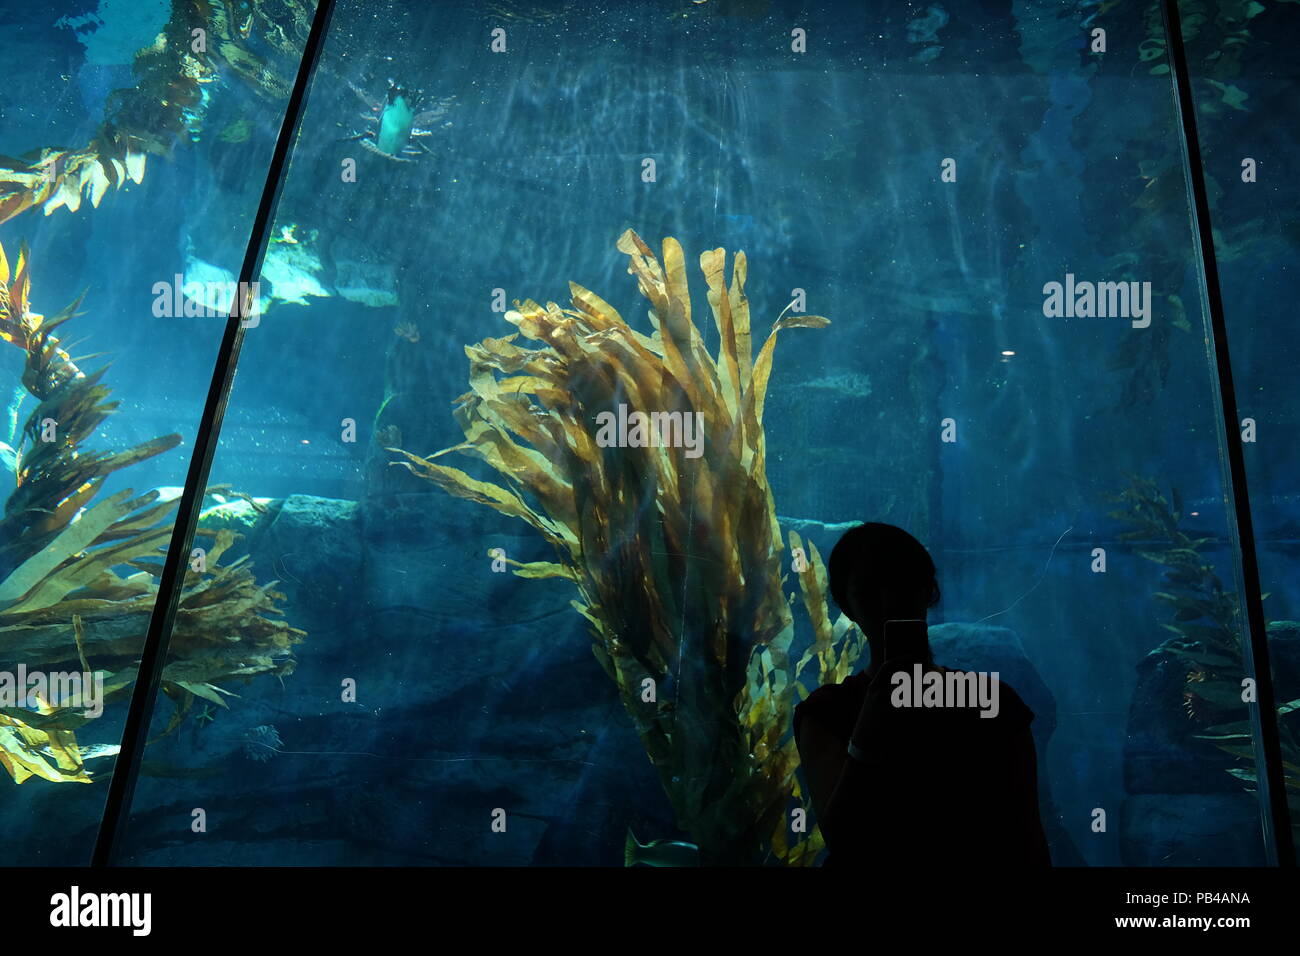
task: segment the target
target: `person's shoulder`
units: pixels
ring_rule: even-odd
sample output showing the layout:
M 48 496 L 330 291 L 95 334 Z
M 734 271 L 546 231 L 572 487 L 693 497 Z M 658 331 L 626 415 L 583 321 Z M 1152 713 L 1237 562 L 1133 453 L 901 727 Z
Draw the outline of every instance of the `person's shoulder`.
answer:
M 1003 680 L 998 676 L 997 680 L 998 692 L 1004 705 L 1010 704 L 1017 712 L 1022 712 L 1031 721 L 1034 716 L 1033 712 L 1027 705 L 1021 696 L 1011 684 Z
M 1012 685 L 1001 679 L 997 672 L 963 670 L 939 666 L 940 671 L 966 676 L 974 675 L 976 686 L 987 690 L 981 690 L 981 694 L 988 693 L 990 704 L 997 707 L 996 719 L 1005 724 L 1029 725 L 1036 716 Z
M 855 716 L 867 689 L 866 675 L 861 672 L 846 677 L 841 683 L 823 684 L 814 690 L 793 709 L 797 735 L 798 726 L 802 719 L 810 716 L 827 730 L 840 736 L 842 732 L 841 724 L 847 719 L 851 722 Z
M 865 692 L 867 685 L 865 672 L 858 672 L 847 677 L 839 683 L 823 684 L 811 692 L 798 706 L 809 704 L 815 705 L 831 702 L 837 702 L 847 698 L 859 696 Z

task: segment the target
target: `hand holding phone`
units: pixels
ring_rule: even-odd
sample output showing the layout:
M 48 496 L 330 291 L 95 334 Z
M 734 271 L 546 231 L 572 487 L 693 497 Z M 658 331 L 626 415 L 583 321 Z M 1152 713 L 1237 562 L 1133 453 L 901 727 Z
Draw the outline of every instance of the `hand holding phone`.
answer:
M 911 672 L 915 665 L 928 666 L 929 660 L 927 623 L 920 619 L 898 619 L 885 622 L 882 643 L 883 659 L 866 695 L 851 739 L 861 748 L 866 731 L 873 721 L 886 716 L 892 689 L 892 675 L 900 671 Z
M 881 673 L 891 673 L 901 669 L 910 669 L 912 665 L 917 663 L 926 664 L 928 656 L 928 629 L 924 619 L 894 619 L 884 623 L 882 643 L 883 657 Z

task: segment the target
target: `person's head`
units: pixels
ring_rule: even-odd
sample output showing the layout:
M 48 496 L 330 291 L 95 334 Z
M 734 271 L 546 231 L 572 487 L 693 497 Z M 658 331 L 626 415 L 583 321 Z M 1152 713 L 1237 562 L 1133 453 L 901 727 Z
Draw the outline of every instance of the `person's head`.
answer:
M 831 596 L 842 611 L 871 637 L 875 637 L 884 621 L 898 619 L 925 619 L 928 608 L 938 603 L 940 595 L 935 566 L 929 553 L 914 537 L 898 527 L 880 523 L 867 523 L 852 528 L 841 537 L 831 552 L 827 567 Z

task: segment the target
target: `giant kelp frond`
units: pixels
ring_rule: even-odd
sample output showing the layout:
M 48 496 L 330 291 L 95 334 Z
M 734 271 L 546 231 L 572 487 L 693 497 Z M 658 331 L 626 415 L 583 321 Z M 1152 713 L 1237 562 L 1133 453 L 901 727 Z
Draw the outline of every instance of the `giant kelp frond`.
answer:
M 78 147 L 48 146 L 37 148 L 19 157 L 0 157 L 0 223 L 33 206 L 41 205 L 46 216 L 61 208 L 77 212 L 84 198 L 97 208 L 108 191 L 122 188 L 127 182 L 142 183 L 148 152 L 167 156 L 204 97 L 203 86 L 216 78 L 214 66 L 206 55 L 193 47 L 191 30 L 202 21 L 186 1 L 173 4 L 173 14 L 154 44 L 138 53 L 135 62 L 136 87 L 114 92 L 102 124 L 88 143 Z
M 858 658 L 866 648 L 866 637 L 843 612 L 832 624 L 829 613 L 827 598 L 829 591 L 826 569 L 816 546 L 810 541 L 805 555 L 801 537 L 793 530 L 789 534 L 792 554 L 796 555 L 795 569 L 798 574 L 805 608 L 812 623 L 814 640 L 798 662 L 794 677 L 799 679 L 810 662 L 817 660 L 817 679 L 808 686 L 802 683 L 798 685 L 799 692 L 805 692 L 823 684 L 839 684 L 853 673 Z
M 84 199 L 97 208 L 104 196 L 129 182 L 142 183 L 148 154 L 169 156 L 176 142 L 200 131 L 207 93 L 206 88 L 226 69 L 242 76 L 256 94 L 281 102 L 287 98 L 293 81 L 289 70 L 298 63 L 315 8 L 311 0 L 255 0 L 238 4 L 200 0 L 172 0 L 172 15 L 152 44 L 137 52 L 133 66 L 136 86 L 114 91 L 101 126 L 88 144 L 76 147 L 48 146 L 34 149 L 20 157 L 0 156 L 0 224 L 33 206 L 41 206 L 46 216 L 61 208 L 76 212 Z M 280 64 L 254 51 L 246 41 L 256 31 L 260 46 L 282 54 Z M 204 43 L 195 42 L 200 28 Z
M 43 731 L 30 726 L 16 718 L 0 712 L 0 765 L 19 784 L 33 775 L 54 782 L 91 782 L 91 778 L 84 766 L 82 754 L 71 731 Z
M 1128 487 L 1111 500 L 1122 506 L 1110 513 L 1133 527 L 1119 537 L 1140 544 L 1136 553 L 1164 567 L 1164 588 L 1153 595 L 1173 612 L 1171 621 L 1160 625 L 1175 635 L 1157 648 L 1187 666 L 1181 703 L 1189 718 L 1196 721 L 1202 731 L 1195 735 L 1245 763 L 1226 770 L 1252 788 L 1256 785 L 1254 730 L 1250 720 L 1244 719 L 1243 680 L 1245 674 L 1243 617 L 1238 599 L 1228 590 L 1200 551 L 1210 538 L 1193 538 L 1181 529 L 1182 505 L 1176 490 L 1166 499 L 1153 480 L 1130 475 Z M 1276 710 L 1287 794 L 1292 807 L 1292 827 L 1300 834 L 1300 699 L 1280 703 Z M 1300 631 L 1297 622 L 1277 621 L 1267 623 L 1268 631 Z
M 1247 110 L 1247 93 L 1230 82 L 1239 79 L 1244 70 L 1249 70 L 1251 51 L 1268 49 L 1267 40 L 1257 46 L 1251 32 L 1251 20 L 1268 10 L 1273 0 L 1183 0 L 1179 8 L 1186 53 L 1194 78 L 1212 88 L 1203 96 L 1198 93 L 1198 113 L 1218 118 L 1225 108 L 1240 111 Z M 1170 69 L 1166 40 L 1166 28 L 1161 3 L 1147 3 L 1142 14 L 1146 36 L 1137 47 L 1140 64 L 1152 64 L 1147 71 L 1154 75 L 1167 75 Z M 1279 0 L 1285 4 L 1296 0 Z
M 459 398 L 455 414 L 466 440 L 426 458 L 394 448 L 405 468 L 449 492 L 529 523 L 554 547 L 558 562 L 511 563 L 522 577 L 566 577 L 579 589 L 574 608 L 590 623 L 594 653 L 615 684 L 678 815 L 679 823 L 700 845 L 706 861 L 755 862 L 771 851 L 789 862 L 808 862 L 821 844 L 806 839 L 790 846 L 786 810 L 796 791 L 797 756 L 789 731 L 795 689 L 788 657 L 794 622 L 782 589 L 781 536 L 766 472 L 762 415 L 777 335 L 784 328 L 826 326 L 821 316 L 792 316 L 777 322 L 753 359 L 745 255 L 736 254 L 729 287 L 725 281 L 725 250 L 707 250 L 699 259 L 720 344 L 715 360 L 693 320 L 684 255 L 675 238 L 664 239 L 661 259 L 630 229 L 617 242 L 650 308 L 651 336 L 635 331 L 603 298 L 571 281 L 571 307 L 517 300 L 505 317 L 519 331 L 468 347 L 470 391 Z M 486 482 L 436 460 L 453 451 L 491 465 L 503 483 Z M 699 423 L 699 454 L 692 454 L 684 430 L 672 441 L 672 427 Z M 829 673 L 832 637 L 823 635 L 818 653 Z M 628 433 L 615 441 L 613 422 L 628 409 Z M 520 337 L 542 344 L 533 350 L 515 343 Z
M 287 100 L 293 86 L 294 72 L 300 60 L 316 9 L 316 0 L 244 0 L 238 4 L 227 2 L 204 4 L 216 60 L 243 79 L 251 92 L 280 106 Z M 277 59 L 266 56 L 267 49 L 279 55 Z
M 1166 629 L 1202 644 L 1205 652 L 1235 661 L 1240 668 L 1241 654 L 1241 618 L 1236 600 L 1227 590 L 1199 550 L 1212 539 L 1192 537 L 1181 529 L 1182 505 L 1177 491 L 1171 492 L 1171 500 L 1162 495 L 1155 482 L 1138 476 L 1130 476 L 1129 485 L 1112 500 L 1121 506 L 1109 514 L 1131 525 L 1132 530 L 1120 534 L 1121 540 L 1133 542 L 1139 555 L 1163 566 L 1166 589 L 1154 595 L 1173 611 L 1173 620 Z
M 177 498 L 163 500 L 156 490 L 137 496 L 129 489 L 98 497 L 107 475 L 178 445 L 181 437 L 171 434 L 119 452 L 87 451 L 83 443 L 116 407 L 98 372 L 86 375 L 71 361 L 53 333 L 73 312 L 71 308 L 48 320 L 27 309 L 29 253 L 22 247 L 13 274 L 0 247 L 0 337 L 28 353 L 22 382 L 39 403 L 28 422 L 17 455 L 16 485 L 0 519 L 0 663 L 36 671 L 95 670 L 104 676 L 104 704 L 129 694 L 162 571 L 162 552 L 170 540 Z M 173 730 L 196 696 L 220 703 L 230 693 L 219 684 L 267 673 L 286 675 L 294 668 L 291 648 L 304 634 L 278 618 L 282 596 L 270 584 L 258 586 L 246 558 L 224 565 L 219 562 L 236 537 L 221 530 L 208 548 L 202 566 L 191 566 L 181 595 L 162 680 L 162 689 L 178 703 Z M 18 783 L 33 775 L 52 781 L 91 782 L 82 760 L 115 752 L 112 747 L 79 747 L 74 733 L 89 721 L 84 698 L 0 708 L 0 762 Z

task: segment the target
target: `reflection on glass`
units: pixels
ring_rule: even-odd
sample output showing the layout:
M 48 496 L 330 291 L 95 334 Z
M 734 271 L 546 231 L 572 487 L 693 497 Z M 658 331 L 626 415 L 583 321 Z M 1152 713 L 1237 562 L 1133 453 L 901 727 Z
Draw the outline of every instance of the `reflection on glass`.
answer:
M 0 423 L 0 454 L 9 483 L 0 536 L 0 780 L 14 790 L 5 800 L 5 864 L 81 864 L 89 860 L 150 614 L 187 461 L 185 449 L 198 419 L 260 185 L 256 173 L 268 160 L 313 4 L 283 3 L 275 23 L 255 14 L 236 24 L 224 4 L 103 4 L 100 18 L 48 4 L 4 13 L 7 51 L 31 66 L 7 78 L 0 111 L 0 328 L 5 414 Z M 288 669 L 289 648 L 299 637 L 250 568 L 220 560 L 227 539 L 218 533 L 198 540 L 207 569 L 187 584 L 163 680 L 181 718 L 194 698 L 219 698 L 218 686 Z
M 1192 77 L 1203 169 L 1205 174 L 1235 383 L 1269 639 L 1271 670 L 1294 843 L 1300 847 L 1300 635 L 1295 542 L 1298 499 L 1294 478 L 1300 470 L 1300 432 L 1293 412 L 1297 347 L 1294 337 L 1275 333 L 1287 323 L 1300 281 L 1291 267 L 1300 238 L 1296 177 L 1288 167 L 1298 120 L 1290 74 L 1298 19 L 1280 4 L 1255 4 L 1210 20 L 1186 12 L 1185 38 Z M 1219 738 L 1239 750 L 1250 746 L 1245 727 Z M 1253 786 L 1254 774 L 1230 768 L 1247 788 Z

